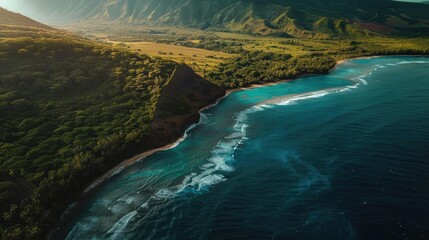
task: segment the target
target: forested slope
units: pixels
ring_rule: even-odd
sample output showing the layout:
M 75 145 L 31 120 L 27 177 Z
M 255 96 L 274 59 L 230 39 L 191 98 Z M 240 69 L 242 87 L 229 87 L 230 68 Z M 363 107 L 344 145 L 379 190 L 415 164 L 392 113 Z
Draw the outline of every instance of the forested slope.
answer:
M 0 31 L 0 121 L 0 187 L 1 239 L 34 239 L 42 238 L 46 232 L 56 224 L 60 215 L 71 202 L 79 196 L 84 188 L 95 178 L 111 167 L 136 153 L 163 143 L 152 132 L 152 121 L 162 89 L 167 85 L 179 65 L 173 62 L 128 52 L 129 51 L 103 44 L 97 44 L 70 34 L 53 31 L 42 31 L 24 27 L 2 26 Z M 179 120 L 177 127 L 184 128 L 192 122 Z M 224 93 L 221 89 L 210 97 L 210 101 Z M 193 116 L 198 115 L 198 110 L 192 109 Z M 170 140 L 181 135 L 170 135 Z M 154 141 L 148 141 L 149 136 Z
M 221 42 L 216 39 L 208 41 L 188 42 L 188 46 L 235 53 L 236 57 L 228 59 L 204 74 L 210 83 L 194 73 L 189 67 L 159 58 L 146 56 L 104 43 L 97 43 L 64 31 L 25 24 L 27 20 L 22 19 L 0 26 L 0 122 L 0 239 L 42 239 L 58 222 L 59 216 L 71 202 L 75 200 L 89 183 L 111 167 L 136 153 L 168 143 L 179 137 L 190 124 L 198 120 L 198 110 L 224 94 L 226 88 L 242 87 L 257 83 L 273 82 L 302 75 L 327 73 L 338 60 L 350 57 L 395 54 L 428 54 L 427 39 L 423 38 L 415 39 L 412 45 L 394 47 L 382 40 L 373 43 L 371 38 L 347 39 L 339 41 L 328 40 L 317 46 L 305 41 L 281 38 L 277 45 L 271 44 L 272 38 L 263 38 L 257 45 L 269 43 L 271 49 L 277 49 L 276 53 L 252 48 L 245 49 L 239 40 Z M 241 25 L 228 18 L 234 16 L 219 5 L 235 1 L 199 1 L 187 0 L 184 7 L 199 3 L 198 11 L 191 7 L 181 15 L 187 22 L 173 14 L 184 10 L 176 2 L 152 1 L 150 5 L 160 11 L 160 7 L 178 8 L 170 14 L 171 19 L 153 11 L 153 19 L 164 19 L 186 25 L 194 20 L 200 9 L 205 17 L 212 14 L 210 10 L 224 14 L 216 20 L 221 28 L 228 22 L 229 30 Z M 258 8 L 259 1 L 239 2 L 245 6 L 252 6 L 250 13 L 259 14 L 267 8 Z M 299 47 L 304 54 L 294 56 L 285 50 Z M 106 19 L 105 15 L 93 15 L 88 12 L 90 19 Z M 65 13 L 61 9 L 56 9 L 55 14 Z M 95 6 L 96 1 L 92 1 L 87 7 Z M 140 7 L 149 1 L 139 1 Z M 87 6 L 78 1 L 77 6 Z M 22 15 L 11 14 L 14 18 Z M 115 17 L 110 20 L 122 21 Z
M 40 20 L 56 24 L 66 24 L 80 22 L 95 23 L 93 22 L 128 24 L 144 24 L 165 25 L 217 30 L 249 33 L 253 34 L 321 38 L 375 34 L 399 34 L 403 35 L 429 33 L 429 6 L 424 4 L 399 2 L 390 0 L 364 0 L 360 1 L 350 0 L 230 0 L 112 0 L 95 0 L 91 1 L 77 0 L 15 0 L 21 3 L 20 10 Z

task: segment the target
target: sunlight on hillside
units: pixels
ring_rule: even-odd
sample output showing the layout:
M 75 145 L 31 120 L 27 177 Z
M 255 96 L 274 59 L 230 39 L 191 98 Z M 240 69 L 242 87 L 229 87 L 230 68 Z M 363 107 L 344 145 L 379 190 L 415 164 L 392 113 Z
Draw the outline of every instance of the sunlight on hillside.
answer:
M 418 186 L 419 179 L 426 179 L 429 166 L 423 167 L 429 151 L 429 126 L 429 78 L 429 14 L 429 5 L 396 0 L 78 0 L 0 0 L 0 240 L 79 239 L 255 239 L 353 239 L 373 230 L 383 236 L 363 239 L 394 239 L 398 236 L 416 240 L 411 234 L 421 234 L 420 225 L 427 223 L 424 212 L 408 210 L 422 206 L 429 210 L 425 185 Z M 355 206 L 357 217 L 352 219 L 344 206 L 337 206 L 337 195 L 342 195 L 344 204 Z M 398 172 L 391 195 L 386 195 L 382 183 Z M 359 190 L 344 191 L 357 186 L 362 188 L 373 187 L 375 193 L 367 198 Z M 395 232 L 390 235 L 376 228 L 380 221 Z M 392 155 L 401 150 L 403 166 Z M 388 207 L 392 207 L 393 220 L 386 218 Z M 403 215 L 403 228 L 399 229 L 397 216 Z M 387 204 L 377 204 L 376 199 L 388 199 Z M 396 209 L 408 211 L 412 214 L 395 213 Z M 379 165 L 384 156 L 387 168 Z M 414 114 L 404 122 L 407 113 Z M 394 142 L 383 142 L 401 136 Z M 407 223 L 407 217 L 418 219 Z M 404 172 L 406 166 L 416 167 Z M 365 151 L 369 145 L 374 152 Z
M 14 2 L 16 1 L 10 0 L 0 0 L 0 7 L 2 7 L 12 11 L 17 11 L 15 12 L 19 11 L 20 6 L 19 5 L 21 4 Z

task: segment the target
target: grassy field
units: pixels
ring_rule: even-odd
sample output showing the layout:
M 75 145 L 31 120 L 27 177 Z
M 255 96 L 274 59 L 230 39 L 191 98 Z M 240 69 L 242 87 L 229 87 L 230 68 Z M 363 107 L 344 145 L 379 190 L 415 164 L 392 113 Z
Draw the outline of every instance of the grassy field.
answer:
M 127 46 L 132 50 L 144 54 L 151 56 L 156 56 L 175 61 L 180 63 L 184 63 L 190 66 L 197 72 L 200 74 L 203 74 L 208 71 L 212 70 L 217 67 L 220 63 L 228 59 L 235 57 L 237 55 L 220 52 L 207 50 L 203 49 L 193 48 L 169 44 L 150 42 L 142 41 L 144 42 L 126 42 L 108 41 L 114 44 L 125 46 Z M 191 42 L 198 43 L 198 40 L 190 40 Z
M 399 37 L 392 35 L 377 35 L 341 38 L 323 39 L 265 36 L 229 32 L 211 31 L 183 28 L 136 26 L 94 26 L 78 25 L 71 26 L 71 30 L 76 29 L 90 38 L 124 47 L 145 54 L 184 63 L 188 65 L 205 78 L 219 85 L 231 88 L 248 86 L 252 84 L 260 84 L 293 78 L 305 74 L 321 74 L 326 73 L 335 66 L 336 61 L 357 57 L 380 55 L 427 55 L 429 51 L 429 38 L 421 37 Z
M 311 55 L 319 55 L 330 56 L 338 60 L 357 55 L 361 53 L 351 54 L 354 48 L 358 47 L 371 52 L 376 52 L 384 49 L 392 51 L 397 51 L 406 49 L 425 50 L 429 49 L 429 38 L 413 38 L 377 36 L 342 39 L 340 38 L 326 40 L 302 38 L 286 38 L 267 36 L 261 36 L 238 33 L 205 31 L 196 29 L 143 26 L 126 26 L 122 27 L 112 26 L 105 26 L 109 29 L 108 33 L 105 27 L 75 25 L 70 27 L 71 31 L 78 28 L 79 32 L 93 39 L 112 42 L 116 44 L 122 43 L 127 45 L 132 49 L 153 56 L 157 56 L 188 64 L 200 74 L 211 70 L 228 59 L 234 58 L 248 52 L 260 51 L 278 54 L 288 54 L 294 57 L 305 57 Z M 213 43 L 220 43 L 223 48 L 212 48 Z M 236 48 L 238 42 L 241 49 L 231 49 L 231 45 Z
M 0 228 L 0 239 L 36 239 L 40 239 L 48 228 L 56 224 L 59 216 L 71 200 L 76 199 L 85 185 L 118 160 L 128 157 L 129 150 L 137 149 L 151 135 L 151 124 L 163 87 L 168 83 L 180 62 L 187 64 L 211 82 L 226 88 L 236 88 L 294 78 L 308 74 L 326 74 L 335 66 L 337 60 L 360 56 L 410 54 L 429 54 L 429 38 L 362 37 L 358 38 L 321 40 L 298 38 L 284 38 L 198 30 L 170 28 L 103 26 L 78 27 L 88 39 L 70 33 L 21 27 L 0 26 L 0 113 L 0 128 L 0 164 L 4 170 L 0 170 L 0 214 L 4 223 Z
M 407 38 L 385 37 L 380 36 L 378 37 L 349 39 L 339 39 L 323 40 L 299 38 L 286 38 L 255 36 L 237 33 L 215 32 L 216 36 L 225 41 L 239 41 L 244 43 L 244 49 L 251 51 L 260 51 L 284 54 L 290 54 L 294 57 L 304 56 L 310 53 L 319 52 L 324 54 L 341 55 L 337 50 L 350 46 L 350 42 L 354 41 L 368 48 L 376 49 L 381 48 L 388 48 L 392 50 L 407 49 L 419 49 L 424 50 L 429 48 L 429 38 Z

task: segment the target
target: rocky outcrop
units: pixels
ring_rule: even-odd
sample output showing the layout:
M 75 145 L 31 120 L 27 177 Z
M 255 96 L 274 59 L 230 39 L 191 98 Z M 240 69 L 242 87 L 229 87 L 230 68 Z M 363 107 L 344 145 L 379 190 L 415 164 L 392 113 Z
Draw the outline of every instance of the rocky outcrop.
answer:
M 176 70 L 168 84 L 162 90 L 160 99 L 157 104 L 152 125 L 152 132 L 149 138 L 150 143 L 159 146 L 165 145 L 172 142 L 181 137 L 187 128 L 194 123 L 198 122 L 200 117 L 199 112 L 202 108 L 214 103 L 217 99 L 225 95 L 226 90 L 204 79 L 195 73 L 192 69 L 185 65 L 180 65 Z

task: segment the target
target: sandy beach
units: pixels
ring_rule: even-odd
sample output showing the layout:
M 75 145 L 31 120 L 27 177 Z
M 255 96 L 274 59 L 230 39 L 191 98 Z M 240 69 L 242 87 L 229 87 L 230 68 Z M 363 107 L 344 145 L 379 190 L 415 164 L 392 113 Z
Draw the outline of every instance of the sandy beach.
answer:
M 130 158 L 125 160 L 111 169 L 96 180 L 91 183 L 84 191 L 83 194 L 85 194 L 101 183 L 118 173 L 125 168 L 131 165 L 136 162 L 148 157 L 158 152 L 164 151 L 175 147 L 182 141 L 186 138 L 186 133 L 189 129 L 189 128 L 193 128 L 196 124 L 192 124 L 185 132 L 182 137 L 181 137 L 174 142 L 165 146 L 143 152 Z M 247 87 L 231 89 L 227 90 L 225 96 L 219 98 L 216 102 L 205 107 L 199 110 L 201 112 L 211 108 L 215 106 L 230 94 L 234 92 L 241 91 L 248 89 L 258 88 L 266 86 L 274 85 L 295 80 L 302 77 L 309 76 L 311 74 L 303 74 L 290 79 L 281 80 L 276 82 L 269 83 L 263 84 L 252 84 L 251 86 Z M 339 65 L 352 59 L 338 60 L 333 68 L 334 69 Z M 275 101 L 282 101 L 293 98 L 298 96 L 292 96 L 285 98 L 272 100 Z M 359 57 L 362 58 L 374 58 L 372 57 Z
M 194 127 L 199 123 L 195 123 L 190 126 L 184 133 L 181 137 L 174 142 L 165 146 L 153 149 L 143 152 L 123 161 L 111 169 L 91 183 L 82 193 L 85 194 L 94 188 L 101 183 L 118 173 L 125 168 L 131 165 L 136 162 L 148 157 L 158 152 L 168 150 L 175 147 L 186 138 L 186 132 L 190 129 Z M 199 111 L 200 113 L 205 110 L 209 109 L 215 106 L 232 92 L 227 90 L 226 95 L 218 99 L 214 103 L 200 109 Z

